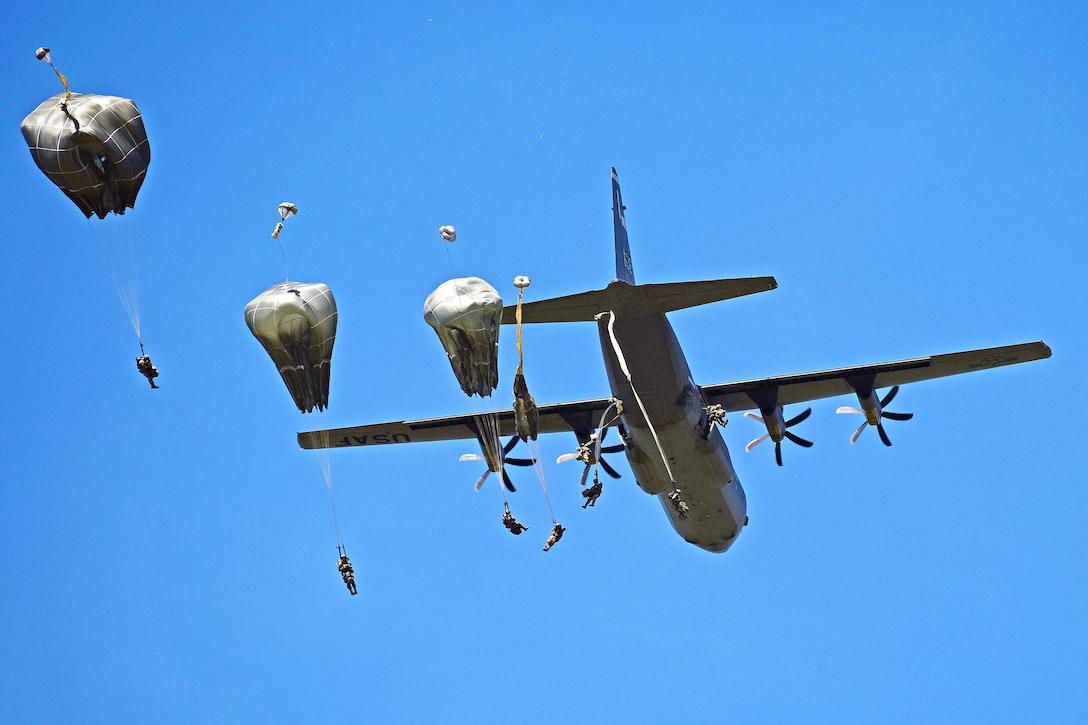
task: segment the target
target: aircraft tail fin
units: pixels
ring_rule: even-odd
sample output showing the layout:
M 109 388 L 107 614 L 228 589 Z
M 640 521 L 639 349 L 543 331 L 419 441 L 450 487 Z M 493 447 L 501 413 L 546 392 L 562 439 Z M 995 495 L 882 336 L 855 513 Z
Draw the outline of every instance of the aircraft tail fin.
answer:
M 629 247 L 625 217 L 617 171 L 612 167 L 612 184 L 617 278 L 606 288 L 522 304 L 523 322 L 527 324 L 536 323 L 592 321 L 599 313 L 622 308 L 636 310 L 641 314 L 653 311 L 664 313 L 775 289 L 778 285 L 773 277 L 756 277 L 639 285 L 635 282 Z M 509 305 L 503 308 L 501 324 L 513 324 L 516 320 L 516 306 Z
M 632 285 L 636 284 L 634 277 L 628 238 L 625 215 L 626 207 L 623 205 L 617 171 L 613 166 L 611 170 L 615 249 L 616 259 L 616 279 Z

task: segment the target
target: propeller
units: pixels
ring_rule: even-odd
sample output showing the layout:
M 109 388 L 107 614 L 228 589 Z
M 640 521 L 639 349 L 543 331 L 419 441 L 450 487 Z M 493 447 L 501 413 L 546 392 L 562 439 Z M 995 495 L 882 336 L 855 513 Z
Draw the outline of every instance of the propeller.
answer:
M 882 441 L 886 446 L 891 446 L 892 444 L 883 427 L 882 419 L 887 419 L 901 421 L 911 420 L 913 413 L 898 413 L 885 411 L 884 407 L 894 399 L 900 388 L 896 384 L 883 399 L 877 400 L 875 395 L 871 394 L 867 397 L 857 394 L 862 409 L 849 406 L 841 406 L 835 412 L 840 414 L 851 413 L 864 415 L 866 419 L 857 429 L 850 438 L 850 444 L 855 444 L 863 430 L 870 425 L 875 426 Z
M 803 447 L 812 447 L 813 443 L 789 431 L 789 428 L 805 420 L 810 416 L 813 409 L 809 408 L 788 421 L 782 421 L 783 411 L 782 406 L 776 406 L 771 412 L 762 415 L 749 411 L 744 414 L 745 417 L 758 421 L 767 427 L 768 433 L 753 440 L 745 447 L 746 453 L 763 441 L 769 438 L 775 441 L 775 458 L 778 466 L 782 466 L 781 441 L 787 439 Z
M 508 443 L 503 446 L 501 456 L 501 465 L 503 481 L 507 489 L 512 492 L 517 491 L 505 469 L 505 464 L 520 466 L 530 466 L 534 465 L 534 460 L 521 458 L 508 457 L 507 455 L 515 446 L 520 439 L 516 434 Z M 459 461 L 482 461 L 487 462 L 487 458 L 483 455 L 472 453 L 460 455 Z M 488 468 L 475 484 L 475 490 L 479 491 L 489 475 L 493 472 L 489 463 Z
M 609 446 L 600 446 L 598 455 L 598 446 L 607 435 L 609 428 L 605 427 L 598 440 L 598 432 L 593 432 L 585 443 L 580 444 L 576 452 L 564 454 L 557 458 L 557 463 L 578 459 L 586 464 L 580 479 L 580 486 L 584 487 L 587 479 L 588 474 L 593 465 L 599 463 L 608 475 L 617 479 L 622 476 L 604 459 L 603 454 L 623 451 L 626 447 L 622 443 Z

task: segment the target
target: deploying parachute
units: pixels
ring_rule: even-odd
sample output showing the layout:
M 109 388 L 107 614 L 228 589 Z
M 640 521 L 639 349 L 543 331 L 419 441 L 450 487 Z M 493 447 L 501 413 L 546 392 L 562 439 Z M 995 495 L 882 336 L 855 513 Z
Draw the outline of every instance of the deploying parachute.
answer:
M 277 367 L 299 410 L 304 413 L 325 409 L 328 405 L 331 360 L 337 325 L 337 310 L 332 292 L 326 284 L 286 282 L 272 286 L 250 302 L 245 309 L 246 324 L 268 353 Z
M 524 290 L 530 286 L 532 280 L 527 276 L 520 275 L 514 278 L 514 284 L 518 291 L 518 300 L 516 310 L 516 337 L 519 362 L 515 375 L 513 390 L 514 396 L 513 407 L 515 418 L 515 426 L 519 437 L 526 442 L 537 439 L 539 432 L 539 412 L 534 399 L 529 391 L 524 375 L 524 364 L 522 344 L 522 299 Z
M 455 375 L 466 395 L 488 397 L 498 384 L 498 339 L 503 306 L 501 296 L 489 283 L 477 277 L 449 279 L 427 297 L 424 308 L 424 318 L 435 331 L 445 348 Z
M 23 120 L 21 130 L 37 167 L 89 218 L 93 213 L 103 220 L 109 212 L 120 214 L 133 207 L 150 162 L 150 148 L 140 112 L 132 100 L 97 94 L 70 94 L 66 91 L 49 98 Z
M 281 220 L 276 226 L 272 234 L 272 238 L 278 239 L 281 232 L 283 230 L 285 221 L 298 213 L 298 206 L 290 202 L 281 202 L 278 207 Z

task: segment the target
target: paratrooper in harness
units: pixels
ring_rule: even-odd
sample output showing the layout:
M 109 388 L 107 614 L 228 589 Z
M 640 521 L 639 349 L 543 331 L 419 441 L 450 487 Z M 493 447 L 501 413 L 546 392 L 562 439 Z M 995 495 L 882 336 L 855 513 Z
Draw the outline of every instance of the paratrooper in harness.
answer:
M 562 538 L 565 529 L 560 523 L 556 522 L 542 551 L 548 551 L 553 546 Z
M 353 567 L 347 555 L 342 553 L 337 563 L 337 567 L 340 572 L 345 583 L 351 595 L 356 595 L 357 591 L 354 576 L 354 572 Z
M 147 378 L 150 384 L 151 388 L 156 389 L 160 386 L 155 385 L 154 378 L 159 377 L 159 372 L 153 364 L 149 355 L 145 354 L 136 359 L 138 371 Z
M 503 525 L 514 535 L 519 535 L 530 528 L 523 525 L 516 520 L 508 508 L 507 508 L 504 513 L 502 520 Z

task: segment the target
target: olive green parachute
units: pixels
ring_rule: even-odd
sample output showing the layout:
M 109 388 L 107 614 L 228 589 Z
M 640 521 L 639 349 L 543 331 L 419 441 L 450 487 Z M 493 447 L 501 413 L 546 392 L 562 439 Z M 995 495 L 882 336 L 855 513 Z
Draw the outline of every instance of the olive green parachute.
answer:
M 337 325 L 337 312 L 334 298 L 328 286 L 318 283 L 285 282 L 271 287 L 250 302 L 245 309 L 246 324 L 268 353 L 277 367 L 299 410 L 304 413 L 325 409 L 328 405 L 331 360 Z
M 498 384 L 498 361 L 497 346 L 503 303 L 499 294 L 488 282 L 476 277 L 449 279 L 428 296 L 424 308 L 424 318 L 435 330 L 447 353 L 454 372 L 465 394 L 488 397 Z
M 150 148 L 140 112 L 132 100 L 106 95 L 60 93 L 48 99 L 22 121 L 21 130 L 35 162 L 41 171 L 72 200 L 87 218 L 93 213 L 102 219 L 110 212 L 121 214 L 134 205 L 150 161 Z

